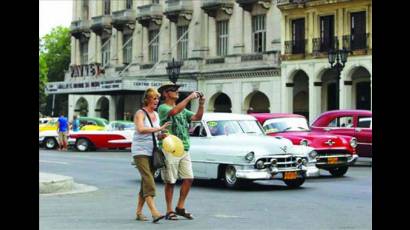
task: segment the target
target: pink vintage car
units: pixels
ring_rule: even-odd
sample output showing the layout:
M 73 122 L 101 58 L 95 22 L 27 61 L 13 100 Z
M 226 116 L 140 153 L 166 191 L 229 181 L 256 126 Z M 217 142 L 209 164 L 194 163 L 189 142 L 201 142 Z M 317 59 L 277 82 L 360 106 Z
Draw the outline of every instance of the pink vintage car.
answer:
M 306 118 L 302 115 L 282 113 L 256 113 L 252 114 L 262 125 L 267 135 L 274 136 L 280 136 L 291 140 L 293 144 L 310 146 L 314 148 L 318 154 L 317 159 L 316 167 L 330 172 L 332 176 L 341 177 L 347 172 L 349 165 L 353 164 L 358 158 L 355 148 L 357 143 L 356 138 L 349 136 L 344 136 L 329 134 L 324 134 L 320 132 L 311 131 L 308 125 Z
M 312 123 L 311 128 L 313 131 L 318 132 L 325 134 L 347 135 L 355 137 L 357 139 L 358 145 L 356 149 L 357 153 L 360 157 L 372 157 L 372 112 L 368 110 L 332 110 L 324 113 L 317 117 L 315 121 Z

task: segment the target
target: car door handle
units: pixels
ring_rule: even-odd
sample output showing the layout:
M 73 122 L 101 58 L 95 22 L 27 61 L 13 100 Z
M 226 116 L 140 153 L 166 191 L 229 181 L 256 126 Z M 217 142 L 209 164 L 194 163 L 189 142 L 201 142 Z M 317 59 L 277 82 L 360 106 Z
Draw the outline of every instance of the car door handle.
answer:
M 325 131 L 330 131 L 332 129 L 330 128 L 324 128 Z
M 357 132 L 359 132 L 363 129 L 359 128 L 356 128 L 355 131 Z

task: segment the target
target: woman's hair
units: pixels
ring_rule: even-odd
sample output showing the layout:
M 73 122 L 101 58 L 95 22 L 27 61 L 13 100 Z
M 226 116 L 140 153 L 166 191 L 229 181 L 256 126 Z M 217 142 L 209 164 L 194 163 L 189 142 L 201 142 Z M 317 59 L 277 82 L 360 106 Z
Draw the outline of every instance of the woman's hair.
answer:
M 160 97 L 160 95 L 158 91 L 154 88 L 149 88 L 144 92 L 143 99 L 143 105 L 146 106 L 148 105 L 149 98 L 152 98 L 156 96 L 156 97 Z

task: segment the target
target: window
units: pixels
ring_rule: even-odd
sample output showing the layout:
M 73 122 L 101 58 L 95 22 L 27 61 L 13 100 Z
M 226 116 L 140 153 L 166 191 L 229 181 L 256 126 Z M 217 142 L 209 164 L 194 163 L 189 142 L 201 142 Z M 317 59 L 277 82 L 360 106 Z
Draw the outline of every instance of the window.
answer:
M 104 15 L 110 15 L 111 11 L 110 6 L 110 1 L 112 0 L 104 0 Z
M 159 45 L 159 37 L 158 35 L 159 31 L 158 29 L 156 30 L 149 30 L 149 60 L 151 63 L 155 63 L 158 61 Z
M 292 21 L 292 54 L 304 54 L 305 52 L 305 31 L 304 18 L 300 19 L 297 19 Z
M 132 9 L 133 1 L 134 0 L 126 0 L 126 9 Z
M 132 61 L 132 35 L 131 33 L 129 34 L 123 34 L 123 44 L 124 42 L 123 49 L 123 63 L 126 64 L 130 64 Z
M 253 46 L 253 52 L 260 53 L 265 51 L 266 47 L 265 45 L 266 41 L 266 34 L 265 19 L 265 15 L 258 15 L 252 17 L 252 26 Z
M 217 55 L 220 56 L 225 56 L 227 55 L 228 43 L 228 22 L 227 20 L 225 21 L 218 21 L 217 24 Z
M 332 15 L 330 16 L 326 16 L 320 17 L 320 52 L 325 52 L 329 51 L 329 49 L 333 48 L 332 43 L 333 45 L 334 39 L 334 16 Z
M 82 65 L 88 64 L 88 40 L 84 40 L 86 41 L 81 41 L 80 44 L 80 52 L 81 56 L 80 57 L 80 61 Z
M 102 45 L 101 49 L 102 59 L 102 64 L 103 66 L 107 66 L 109 64 L 110 58 L 110 39 L 108 38 L 104 39 L 102 39 Z
M 338 117 L 333 120 L 329 123 L 328 127 L 338 127 L 349 128 L 353 126 L 352 121 L 353 123 L 353 117 L 351 116 L 345 116 L 341 117 Z
M 366 13 L 367 12 L 363 11 L 362 12 L 358 12 L 354 13 L 351 14 L 351 41 L 350 39 L 351 46 L 351 50 L 364 49 L 366 48 L 367 39 L 366 30 Z
M 178 26 L 177 29 L 177 39 L 180 39 L 177 46 L 177 57 L 179 60 L 183 60 L 187 59 L 188 55 L 188 33 L 185 32 L 188 30 L 188 26 Z M 183 37 L 181 36 L 184 35 Z
M 358 122 L 357 127 L 364 128 L 372 128 L 372 117 L 358 117 Z
M 152 3 L 155 4 L 159 4 L 159 0 L 152 0 Z

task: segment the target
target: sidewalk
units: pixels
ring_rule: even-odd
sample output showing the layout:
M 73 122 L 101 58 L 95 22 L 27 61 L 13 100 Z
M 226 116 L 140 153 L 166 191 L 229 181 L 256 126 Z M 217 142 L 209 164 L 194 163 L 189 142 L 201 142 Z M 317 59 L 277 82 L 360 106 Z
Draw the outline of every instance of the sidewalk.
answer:
M 68 194 L 81 193 L 95 191 L 99 188 L 96 187 L 82 184 L 75 183 L 73 178 L 68 176 L 61 175 L 49 173 L 39 172 L 39 191 L 40 195 L 59 195 Z

